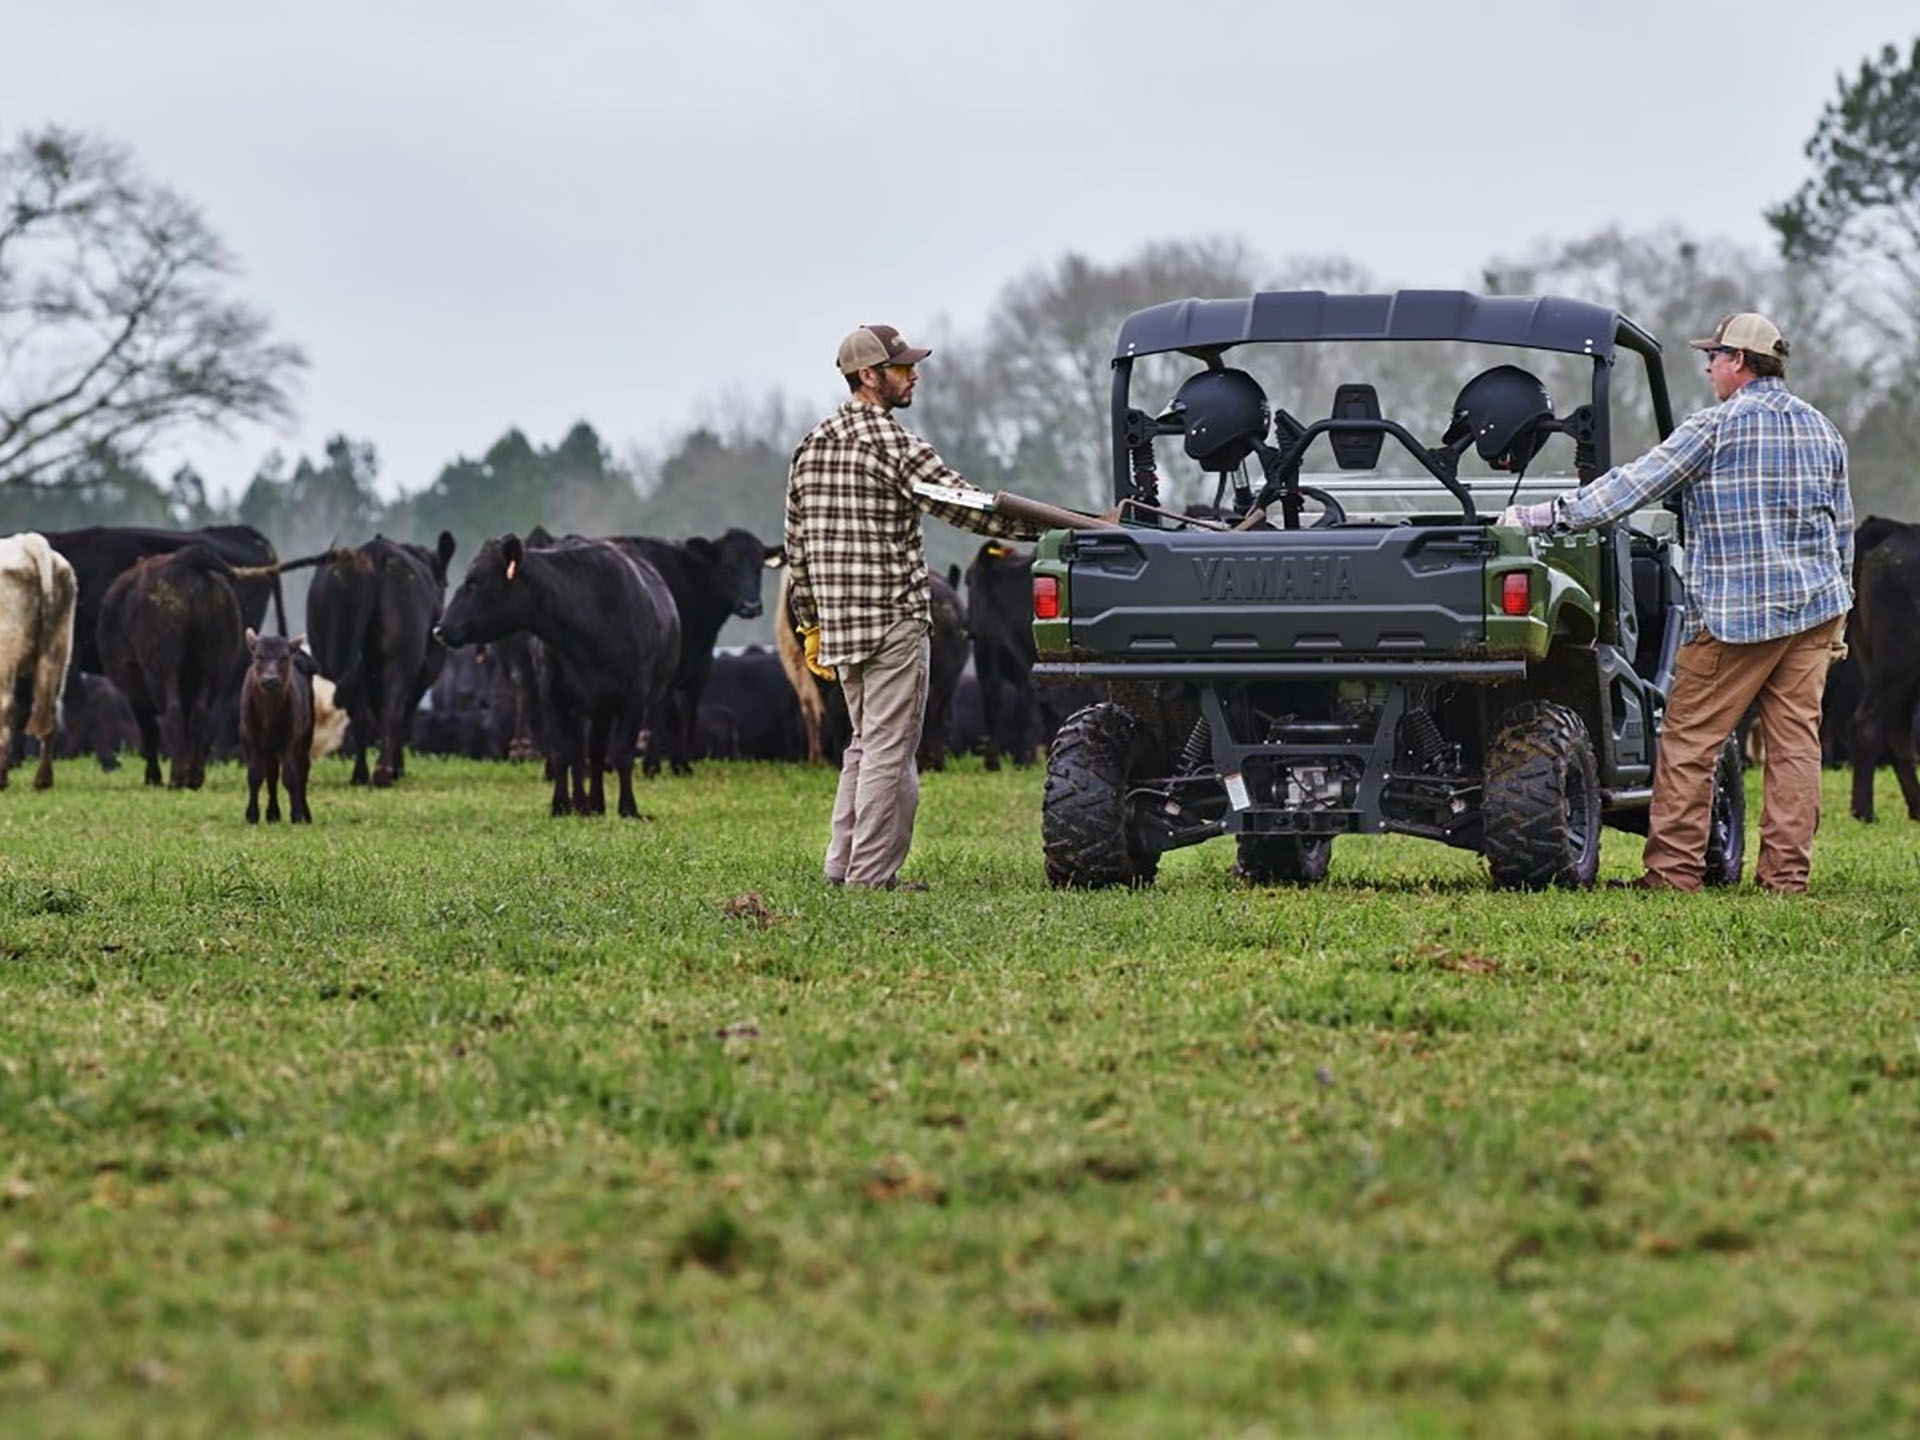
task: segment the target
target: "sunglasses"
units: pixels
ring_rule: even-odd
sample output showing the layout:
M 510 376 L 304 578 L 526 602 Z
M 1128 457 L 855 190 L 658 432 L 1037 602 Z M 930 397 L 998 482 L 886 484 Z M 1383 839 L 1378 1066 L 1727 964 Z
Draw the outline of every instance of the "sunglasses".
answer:
M 1738 352 L 1726 347 L 1716 347 L 1705 351 L 1707 363 L 1711 363 L 1713 358 L 1721 356 L 1730 356 Z

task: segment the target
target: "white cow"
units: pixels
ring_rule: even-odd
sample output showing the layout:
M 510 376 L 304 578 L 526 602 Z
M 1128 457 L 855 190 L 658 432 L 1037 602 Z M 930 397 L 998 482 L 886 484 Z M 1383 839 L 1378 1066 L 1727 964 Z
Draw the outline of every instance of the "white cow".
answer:
M 53 739 L 72 646 L 77 589 L 73 567 L 36 532 L 25 532 L 0 539 L 0 790 L 6 787 L 10 760 L 16 685 L 24 677 L 31 682 L 31 698 L 24 729 L 39 742 L 39 767 L 33 784 L 38 790 L 51 787 Z

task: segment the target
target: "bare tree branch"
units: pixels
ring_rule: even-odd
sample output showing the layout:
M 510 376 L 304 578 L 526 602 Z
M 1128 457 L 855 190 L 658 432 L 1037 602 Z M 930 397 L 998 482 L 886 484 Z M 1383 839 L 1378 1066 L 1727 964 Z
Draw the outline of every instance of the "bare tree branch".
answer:
M 112 441 L 134 451 L 169 429 L 284 418 L 291 410 L 287 385 L 306 361 L 297 348 L 271 339 L 265 317 L 220 293 L 235 265 L 193 205 L 138 175 L 124 151 L 103 141 L 51 127 L 22 137 L 0 159 L 0 485 L 40 484 L 90 447 Z

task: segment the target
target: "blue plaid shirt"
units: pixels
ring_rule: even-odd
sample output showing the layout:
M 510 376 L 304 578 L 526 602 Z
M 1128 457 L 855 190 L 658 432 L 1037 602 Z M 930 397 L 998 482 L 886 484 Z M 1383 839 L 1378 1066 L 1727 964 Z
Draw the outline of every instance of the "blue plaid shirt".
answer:
M 1617 520 L 1681 490 L 1687 548 L 1688 634 L 1703 627 L 1723 643 L 1746 644 L 1800 634 L 1846 613 L 1852 604 L 1851 571 L 1854 526 L 1845 441 L 1823 414 L 1790 393 L 1780 378 L 1750 380 L 1725 401 L 1689 416 L 1659 447 L 1555 501 L 1555 529 L 1588 529 Z

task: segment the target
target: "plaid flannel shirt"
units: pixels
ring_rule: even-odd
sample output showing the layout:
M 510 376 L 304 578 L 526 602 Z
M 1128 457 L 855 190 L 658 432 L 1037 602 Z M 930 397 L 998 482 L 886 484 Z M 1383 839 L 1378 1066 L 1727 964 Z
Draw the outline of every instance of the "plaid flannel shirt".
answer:
M 1555 528 L 1586 529 L 1612 522 L 1682 489 L 1687 552 L 1688 635 L 1704 628 L 1724 643 L 1745 644 L 1800 634 L 1846 613 L 1852 602 L 1853 517 L 1845 441 L 1823 414 L 1789 392 L 1781 379 L 1765 376 L 1748 382 L 1723 402 L 1693 414 L 1654 450 L 1555 500 Z
M 875 653 L 889 627 L 906 618 L 930 627 L 930 602 L 921 515 L 926 512 L 961 528 L 999 537 L 1029 538 L 1031 531 L 1008 517 L 924 498 L 911 488 L 918 483 L 976 489 L 945 464 L 929 443 L 906 430 L 884 409 L 854 397 L 803 438 L 791 461 L 785 508 L 785 549 L 795 619 L 800 626 L 820 626 L 819 660 L 830 667 L 856 663 Z

